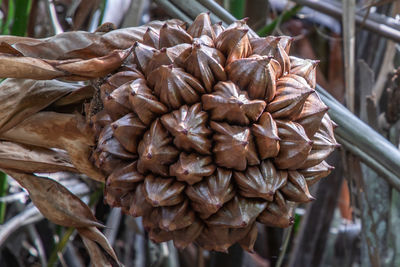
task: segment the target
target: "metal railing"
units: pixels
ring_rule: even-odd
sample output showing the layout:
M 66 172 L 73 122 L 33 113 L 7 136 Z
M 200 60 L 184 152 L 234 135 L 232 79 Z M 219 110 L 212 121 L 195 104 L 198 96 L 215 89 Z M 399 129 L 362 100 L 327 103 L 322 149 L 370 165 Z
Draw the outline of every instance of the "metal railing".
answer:
M 345 149 L 357 156 L 368 166 L 379 174 L 394 188 L 400 192 L 400 151 L 391 143 L 368 125 L 358 118 L 326 91 L 321 86 L 317 85 L 316 89 L 320 95 L 323 102 L 330 108 L 328 112 L 331 117 L 339 126 L 335 131 L 336 137 Z M 212 0 L 192 0 L 188 1 L 176 0 L 155 0 L 155 2 L 164 7 L 169 14 L 187 22 L 192 22 L 196 15 L 202 12 L 210 12 L 211 18 L 213 22 L 221 21 L 225 24 L 229 24 L 236 20 L 229 12 Z

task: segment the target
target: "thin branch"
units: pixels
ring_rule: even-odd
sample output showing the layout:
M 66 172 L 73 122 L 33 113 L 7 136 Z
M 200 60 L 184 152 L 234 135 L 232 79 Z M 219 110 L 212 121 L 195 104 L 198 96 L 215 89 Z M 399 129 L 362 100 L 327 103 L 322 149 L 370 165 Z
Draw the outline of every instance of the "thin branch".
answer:
M 345 78 L 345 84 L 346 92 L 345 90 L 346 102 L 347 108 L 354 113 L 355 97 L 355 40 L 355 0 L 349 0 L 345 2 L 346 6 L 343 10 L 342 20 L 344 56 Z

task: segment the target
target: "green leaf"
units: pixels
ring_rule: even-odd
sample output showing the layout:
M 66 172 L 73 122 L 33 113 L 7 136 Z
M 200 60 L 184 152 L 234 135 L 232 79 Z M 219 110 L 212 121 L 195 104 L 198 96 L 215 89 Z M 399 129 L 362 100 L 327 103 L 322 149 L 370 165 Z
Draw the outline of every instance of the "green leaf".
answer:
M 275 19 L 269 24 L 265 26 L 256 33 L 261 37 L 264 37 L 273 32 L 279 23 L 281 23 L 287 21 L 297 14 L 297 12 L 303 7 L 299 5 L 295 5 L 294 7 L 287 11 L 283 12 L 280 16 Z
M 12 25 L 11 34 L 14 35 L 20 36 L 24 36 L 26 35 L 27 27 L 31 5 L 31 0 L 15 0 L 15 7 L 14 20 Z M 14 1 L 10 1 L 10 5 L 12 2 Z

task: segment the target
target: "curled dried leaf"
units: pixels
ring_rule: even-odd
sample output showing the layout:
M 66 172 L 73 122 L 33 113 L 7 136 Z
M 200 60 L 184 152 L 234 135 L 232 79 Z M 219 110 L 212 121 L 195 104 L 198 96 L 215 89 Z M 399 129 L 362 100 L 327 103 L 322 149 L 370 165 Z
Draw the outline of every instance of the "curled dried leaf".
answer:
M 90 227 L 94 226 L 99 227 L 104 227 L 97 220 L 88 206 L 61 184 L 53 180 L 48 178 L 25 173 L 21 173 L 13 170 L 3 170 L 8 174 L 14 178 L 23 187 L 28 190 L 30 197 L 32 201 L 45 217 L 54 223 L 68 227 Z
M 57 151 L 50 149 L 35 146 L 19 144 L 14 142 L 0 141 L 0 168 L 11 169 L 28 173 L 43 173 L 63 171 L 74 172 L 79 172 L 72 164 L 70 159 L 67 154 L 62 151 Z

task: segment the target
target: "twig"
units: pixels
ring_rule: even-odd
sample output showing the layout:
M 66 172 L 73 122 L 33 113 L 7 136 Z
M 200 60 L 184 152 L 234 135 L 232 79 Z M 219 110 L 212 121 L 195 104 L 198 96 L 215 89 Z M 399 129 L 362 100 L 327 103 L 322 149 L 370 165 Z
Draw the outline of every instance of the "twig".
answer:
M 285 231 L 283 243 L 275 266 L 277 267 L 281 267 L 282 264 L 285 256 L 286 254 L 287 249 L 293 228 L 293 226 L 288 227 L 290 228 L 285 229 Z
M 185 22 L 190 23 L 191 23 L 194 21 L 191 19 L 184 13 L 180 10 L 174 5 L 167 0 L 154 0 L 156 3 L 166 8 L 166 11 L 170 16 L 179 18 Z
M 45 267 L 47 264 L 47 258 L 46 260 L 45 250 L 41 239 L 36 229 L 33 225 L 29 225 L 27 226 L 28 232 L 38 252 L 38 256 L 40 260 L 42 267 Z
M 323 13 L 339 19 L 341 18 L 343 12 L 342 8 L 334 5 L 328 1 L 306 0 L 292 0 L 298 4 L 306 6 Z M 395 41 L 400 43 L 400 31 L 395 28 L 390 26 L 387 24 L 383 24 L 377 21 L 376 21 L 369 18 L 365 20 L 365 29 L 387 38 Z M 355 18 L 357 25 L 362 25 L 363 19 L 363 15 L 356 14 Z
M 117 235 L 117 234 L 121 220 L 122 215 L 121 213 L 121 209 L 119 208 L 113 208 L 111 211 L 106 223 L 106 228 L 104 232 L 104 234 L 112 247 L 114 243 Z
M 55 6 L 53 0 L 47 0 L 47 4 L 46 6 L 48 10 L 48 15 L 49 13 L 50 18 L 54 31 L 55 34 L 58 34 L 63 33 L 63 30 L 58 20 L 56 11 Z
M 343 36 L 344 58 L 345 75 L 346 101 L 346 105 L 349 110 L 354 113 L 355 97 L 355 66 L 354 62 L 355 58 L 355 0 L 349 0 L 345 1 L 346 5 L 343 9 L 342 21 L 343 29 Z
M 17 215 L 10 219 L 2 225 L 0 227 L 0 246 L 5 242 L 8 237 L 18 229 L 26 225 L 37 222 L 43 219 L 44 218 L 43 216 L 35 206 L 31 205 L 30 205 Z

